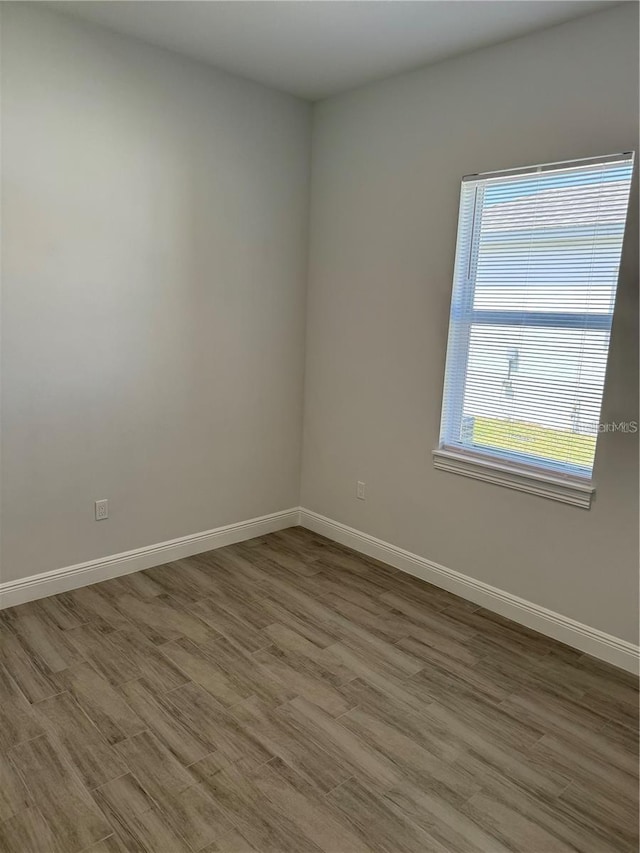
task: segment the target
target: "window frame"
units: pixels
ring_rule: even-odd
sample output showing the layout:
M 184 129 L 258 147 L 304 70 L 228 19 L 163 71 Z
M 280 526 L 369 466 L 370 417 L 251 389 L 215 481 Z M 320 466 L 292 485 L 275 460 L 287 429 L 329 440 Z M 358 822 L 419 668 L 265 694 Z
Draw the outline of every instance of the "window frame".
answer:
M 629 160 L 634 168 L 634 151 L 617 154 L 465 176 L 462 180 L 456 247 L 453 290 L 450 311 L 442 405 L 439 445 L 433 452 L 434 468 L 532 493 L 589 509 L 595 489 L 592 468 L 549 461 L 542 465 L 539 457 L 511 450 L 499 451 L 488 446 L 479 446 L 469 449 L 446 444 L 445 436 L 461 434 L 470 342 L 473 327 L 479 325 L 522 326 L 522 310 L 473 309 L 482 219 L 485 182 L 492 178 L 506 178 L 549 171 Z M 589 329 L 611 333 L 613 314 L 590 314 L 578 312 L 527 312 L 530 328 L 541 327 L 548 329 Z M 471 180 L 477 181 L 474 198 L 469 210 L 463 210 L 464 183 Z M 464 381 L 452 385 L 446 381 L 450 374 L 464 377 Z M 609 338 L 607 362 L 610 348 Z

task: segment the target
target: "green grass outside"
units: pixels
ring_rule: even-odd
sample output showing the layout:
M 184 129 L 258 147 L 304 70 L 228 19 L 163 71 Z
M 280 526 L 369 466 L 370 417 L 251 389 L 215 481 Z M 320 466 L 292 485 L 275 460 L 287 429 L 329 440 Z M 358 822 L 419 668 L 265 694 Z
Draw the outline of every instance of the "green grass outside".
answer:
M 557 461 L 568 462 L 576 465 L 590 467 L 593 463 L 597 437 L 543 427 L 539 425 L 523 422 L 513 422 L 477 416 L 474 420 L 473 439 L 474 444 L 484 445 L 488 447 L 513 451 Z

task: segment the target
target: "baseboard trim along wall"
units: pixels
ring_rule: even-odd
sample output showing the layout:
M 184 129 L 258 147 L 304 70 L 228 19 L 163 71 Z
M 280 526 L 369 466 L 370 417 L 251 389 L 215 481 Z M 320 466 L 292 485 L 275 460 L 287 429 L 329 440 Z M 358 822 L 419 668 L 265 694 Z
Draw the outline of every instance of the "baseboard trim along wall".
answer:
M 260 536 L 299 524 L 299 508 L 290 509 L 227 525 L 187 536 L 31 576 L 23 579 L 0 583 L 0 610 L 9 607 L 142 570 Z
M 635 674 L 639 671 L 640 649 L 635 645 L 499 589 L 307 509 L 297 507 L 145 547 L 0 584 L 0 609 L 53 595 L 236 543 L 299 524 L 330 539 L 388 564 L 570 646 Z
M 532 629 L 625 670 L 637 674 L 639 670 L 640 649 L 635 645 L 453 570 L 309 510 L 300 508 L 300 524 L 310 530 L 417 577 Z

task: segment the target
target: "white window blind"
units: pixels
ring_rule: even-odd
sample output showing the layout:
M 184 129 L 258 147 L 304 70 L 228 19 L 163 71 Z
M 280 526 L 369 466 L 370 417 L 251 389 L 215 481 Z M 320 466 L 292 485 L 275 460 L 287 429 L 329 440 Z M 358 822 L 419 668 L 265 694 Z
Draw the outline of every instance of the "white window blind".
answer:
M 479 459 L 589 482 L 592 473 L 633 164 L 632 152 L 614 156 L 465 178 L 462 183 L 441 427 L 440 447 Z

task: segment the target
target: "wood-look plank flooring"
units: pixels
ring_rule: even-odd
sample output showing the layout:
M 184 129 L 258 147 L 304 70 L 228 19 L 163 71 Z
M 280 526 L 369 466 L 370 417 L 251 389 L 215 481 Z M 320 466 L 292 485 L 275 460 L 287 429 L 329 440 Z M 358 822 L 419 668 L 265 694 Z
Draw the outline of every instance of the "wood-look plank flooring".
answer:
M 635 678 L 299 527 L 0 612 L 0 850 L 4 853 L 320 853 L 502 853 L 509 850 L 524 853 L 635 853 L 638 848 L 638 690 Z

